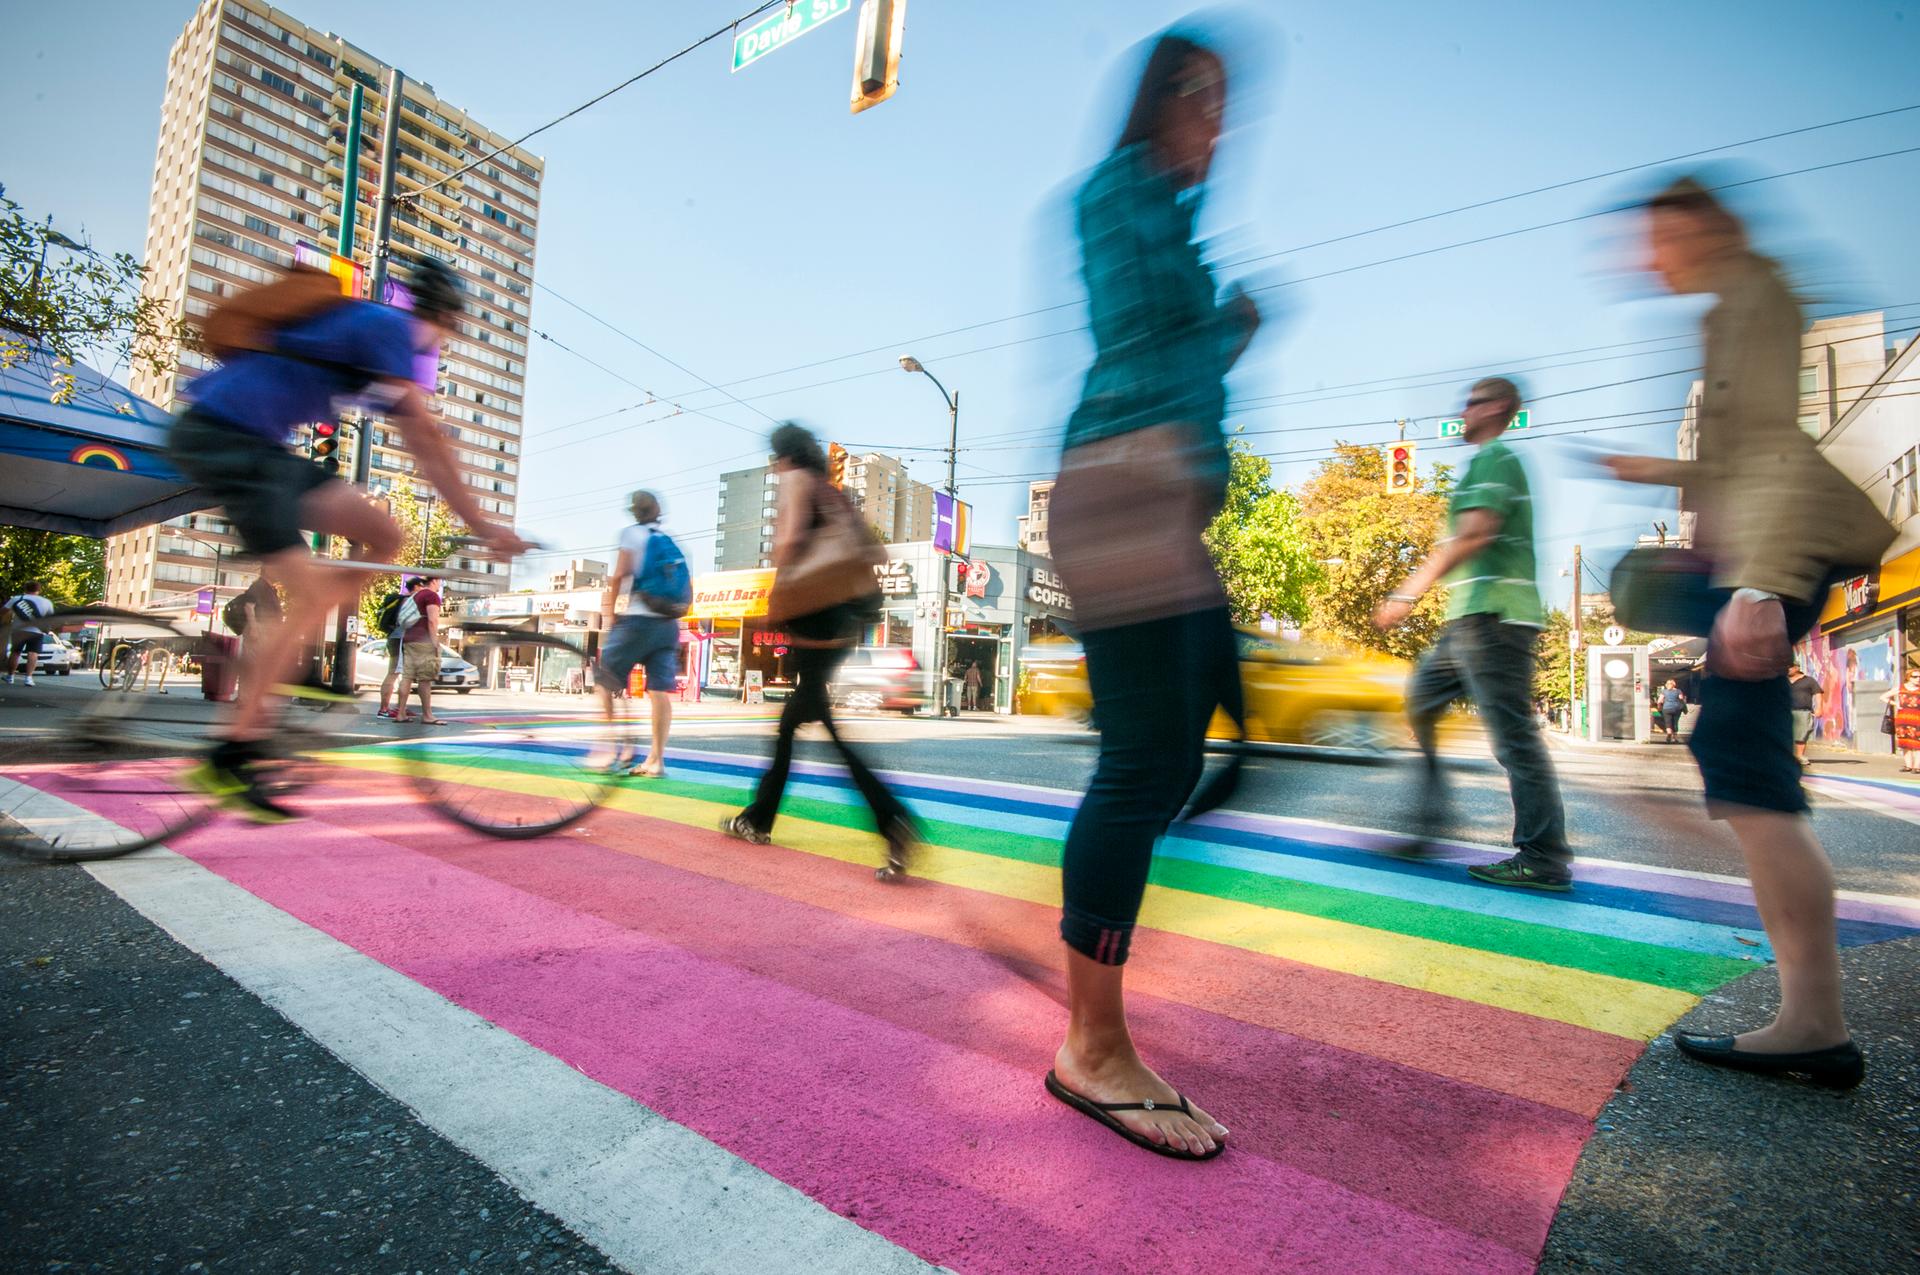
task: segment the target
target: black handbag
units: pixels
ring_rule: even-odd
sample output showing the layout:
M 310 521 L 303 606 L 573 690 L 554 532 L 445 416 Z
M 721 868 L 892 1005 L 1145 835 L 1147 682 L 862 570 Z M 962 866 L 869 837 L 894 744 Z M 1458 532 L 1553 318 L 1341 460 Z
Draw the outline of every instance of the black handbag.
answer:
M 1712 561 L 1692 549 L 1664 546 L 1641 546 L 1627 552 L 1615 566 L 1608 583 L 1616 617 L 1626 627 L 1657 634 L 1705 637 L 1711 634 L 1716 615 L 1725 601 L 1726 593 L 1711 586 Z

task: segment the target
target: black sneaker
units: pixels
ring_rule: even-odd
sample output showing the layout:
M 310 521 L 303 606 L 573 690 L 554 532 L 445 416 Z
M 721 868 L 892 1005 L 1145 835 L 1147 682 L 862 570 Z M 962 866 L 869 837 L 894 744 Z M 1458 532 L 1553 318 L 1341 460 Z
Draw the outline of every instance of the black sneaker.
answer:
M 909 863 L 919 849 L 921 838 L 917 829 L 910 820 L 903 816 L 892 819 L 882 831 L 887 848 L 886 863 L 876 870 L 876 878 L 882 881 L 896 880 L 907 876 Z
M 1566 892 L 1572 889 L 1572 877 L 1569 871 L 1523 852 L 1493 864 L 1469 866 L 1467 873 L 1476 880 L 1488 884 L 1555 892 Z
M 769 834 L 754 827 L 743 813 L 726 817 L 720 822 L 719 830 L 729 837 L 756 845 L 768 845 L 772 841 Z
M 188 769 L 182 777 L 187 784 L 215 798 L 221 806 L 254 822 L 268 824 L 289 822 L 300 817 L 298 813 L 280 804 L 269 795 L 263 783 L 259 750 L 249 745 L 229 742 L 218 745 L 205 761 Z

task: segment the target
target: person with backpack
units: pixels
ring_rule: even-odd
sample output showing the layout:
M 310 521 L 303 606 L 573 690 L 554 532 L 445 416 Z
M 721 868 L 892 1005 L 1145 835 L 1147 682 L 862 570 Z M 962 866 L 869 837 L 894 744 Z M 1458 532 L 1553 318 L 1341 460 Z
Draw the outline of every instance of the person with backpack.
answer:
M 416 688 L 422 705 L 418 721 L 426 725 L 444 725 L 447 721 L 434 715 L 431 708 L 431 690 L 440 670 L 439 622 L 443 600 L 438 590 L 439 580 L 432 576 L 414 577 L 414 587 L 398 606 L 393 629 L 400 639 L 398 695 L 389 719 L 399 725 L 410 721 L 407 706 L 409 695 Z
M 691 576 L 684 555 L 672 538 L 660 529 L 661 505 L 655 493 L 641 489 L 631 494 L 629 508 L 634 522 L 620 534 L 616 562 L 607 582 L 602 609 L 603 639 L 593 680 L 607 721 L 613 720 L 615 693 L 625 687 L 634 667 L 644 668 L 650 711 L 650 748 L 637 764 L 625 755 L 616 756 L 613 766 L 635 775 L 664 776 L 666 749 L 672 714 L 672 693 L 677 689 L 680 619 L 690 609 L 692 598 Z M 626 610 L 614 620 L 621 584 L 628 583 Z
M 399 622 L 403 605 L 422 582 L 418 576 L 403 577 L 400 590 L 391 591 L 383 597 L 376 619 L 376 629 L 385 639 L 388 670 L 381 684 L 376 717 L 391 717 L 394 711 L 391 705 L 395 688 L 402 673 L 402 640 L 404 628 Z
M 4 677 L 5 684 L 14 684 L 15 670 L 24 654 L 25 659 L 24 684 L 31 687 L 44 645 L 44 630 L 34 626 L 34 622 L 52 613 L 55 609 L 52 603 L 40 593 L 42 586 L 39 580 L 28 581 L 20 593 L 8 599 L 5 605 L 11 621 L 11 635 L 7 645 L 7 661 Z
M 306 423 L 335 420 L 342 403 L 358 403 L 397 427 L 424 477 L 485 546 L 504 556 L 524 552 L 529 544 L 489 517 L 461 477 L 441 424 L 427 403 L 433 388 L 417 369 L 432 368 L 439 343 L 456 334 L 463 288 L 450 265 L 423 257 L 403 281 L 408 307 L 344 298 L 331 275 L 303 268 L 227 299 L 206 317 L 200 336 L 221 364 L 188 385 L 189 406 L 175 419 L 167 441 L 172 462 L 204 493 L 207 507 L 222 507 L 245 547 L 289 598 L 285 621 L 245 646 L 236 711 L 215 731 L 216 747 L 186 779 L 255 822 L 280 822 L 296 816 L 272 797 L 261 780 L 274 700 L 315 642 L 329 610 L 353 606 L 366 576 L 317 564 L 302 532 L 344 536 L 357 559 L 390 559 L 403 537 L 393 518 L 365 495 L 288 447 L 293 429 Z

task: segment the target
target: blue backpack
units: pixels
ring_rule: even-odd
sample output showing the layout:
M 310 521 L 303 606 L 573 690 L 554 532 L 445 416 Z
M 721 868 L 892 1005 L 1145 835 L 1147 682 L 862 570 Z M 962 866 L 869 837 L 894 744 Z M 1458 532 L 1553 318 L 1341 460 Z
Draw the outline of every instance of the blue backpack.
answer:
M 650 534 L 642 561 L 633 578 L 632 591 L 655 615 L 677 619 L 684 616 L 691 607 L 693 594 L 690 573 L 682 551 L 669 536 L 655 528 Z

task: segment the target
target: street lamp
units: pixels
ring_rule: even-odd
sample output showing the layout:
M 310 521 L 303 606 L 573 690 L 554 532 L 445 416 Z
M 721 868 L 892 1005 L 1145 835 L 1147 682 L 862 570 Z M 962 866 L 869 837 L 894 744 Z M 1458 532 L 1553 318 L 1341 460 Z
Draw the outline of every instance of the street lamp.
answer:
M 901 355 L 898 361 L 904 371 L 924 375 L 935 385 L 949 409 L 950 435 L 947 450 L 947 473 L 946 492 L 953 507 L 952 518 L 958 519 L 957 483 L 956 478 L 958 393 L 949 393 L 937 378 L 913 355 Z M 939 608 L 934 635 L 933 655 L 937 714 L 944 714 L 945 706 L 940 700 L 945 691 L 949 585 L 947 562 L 941 561 L 939 565 Z
M 422 522 L 419 561 L 423 569 L 427 567 L 430 528 L 435 500 L 435 495 L 431 491 L 423 493 L 417 490 L 412 493 L 416 502 L 424 503 L 425 507 Z

